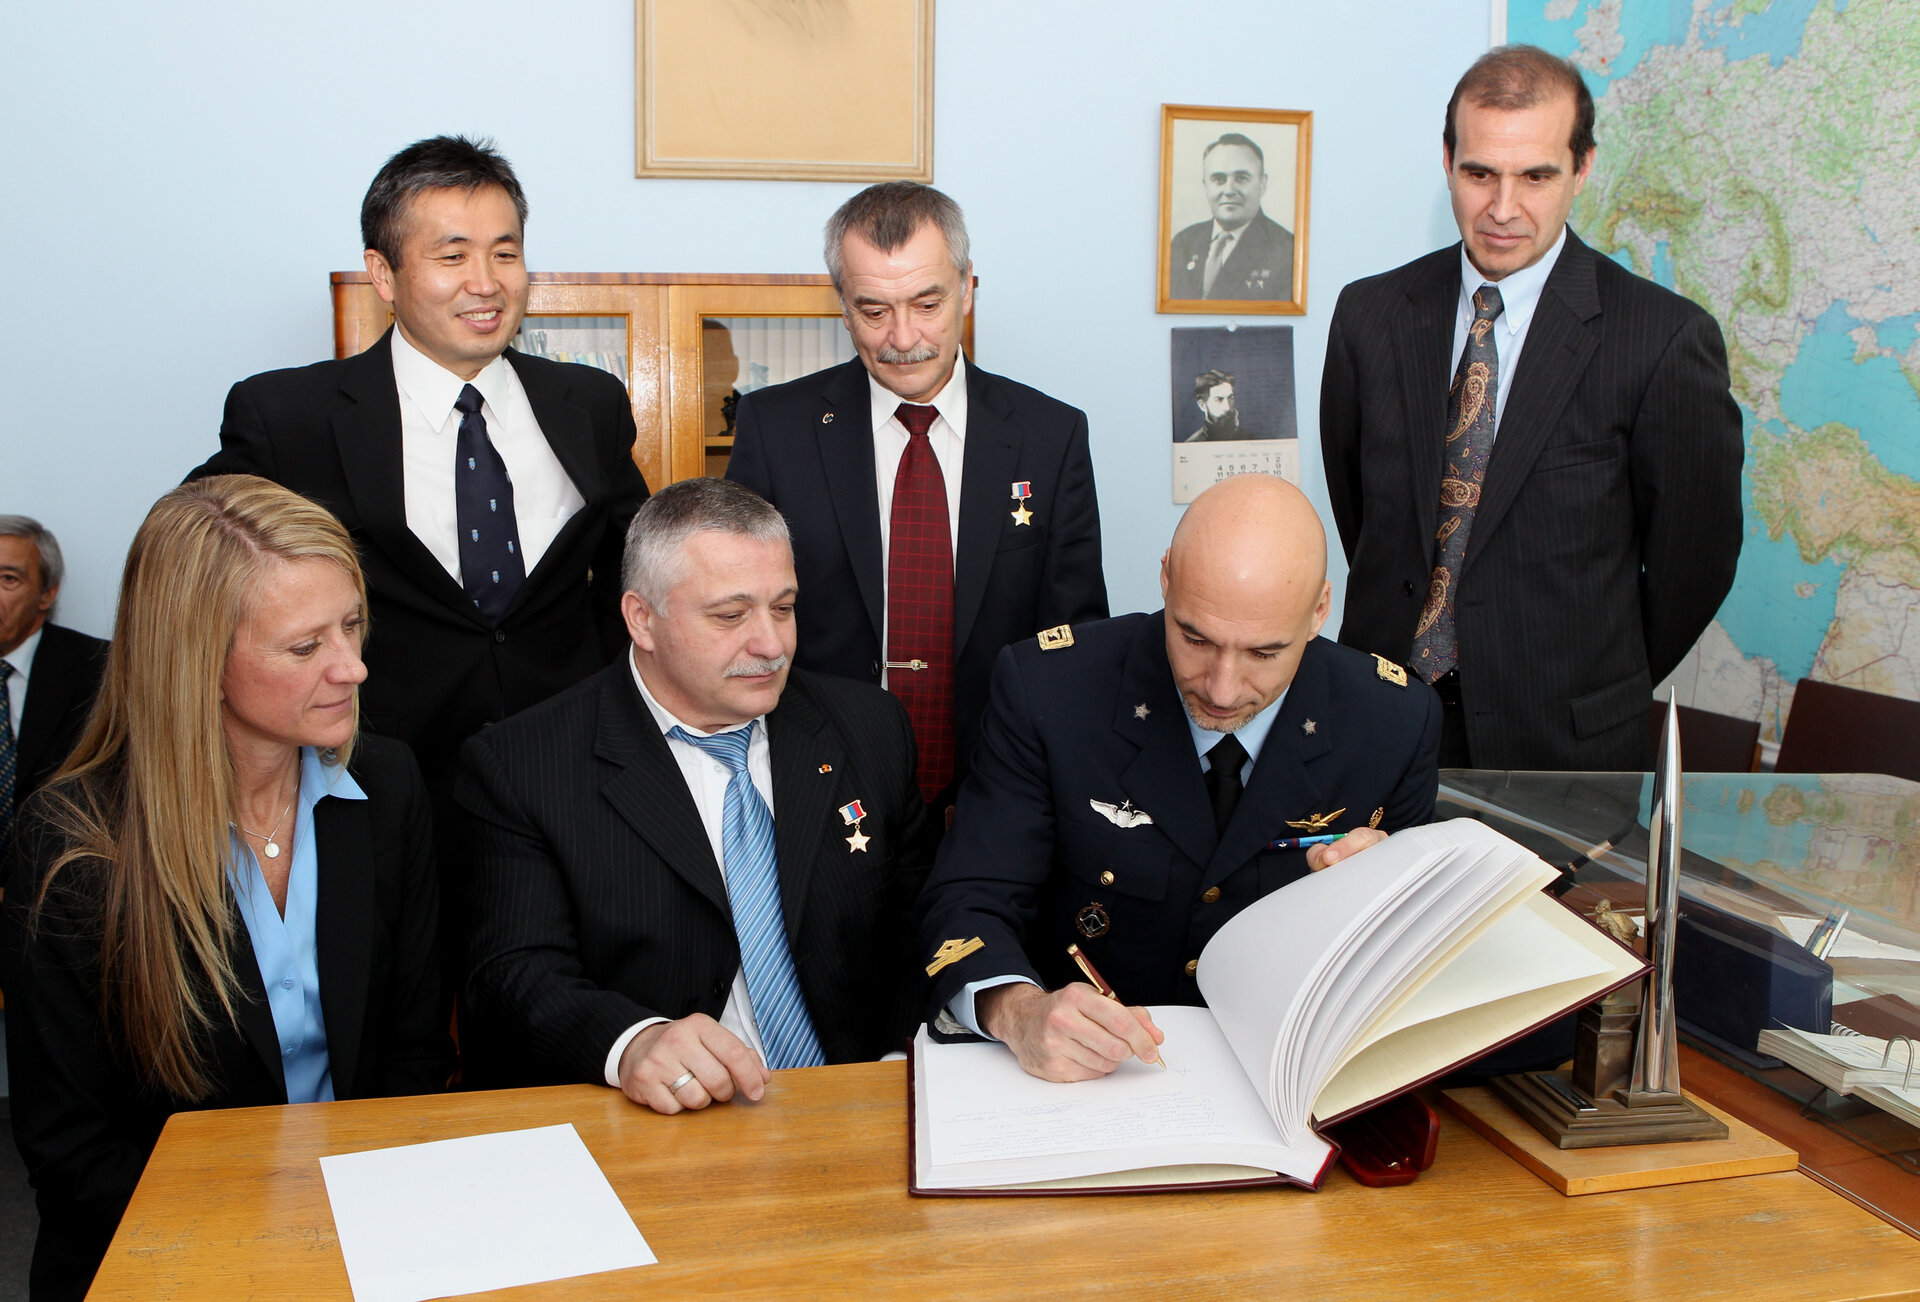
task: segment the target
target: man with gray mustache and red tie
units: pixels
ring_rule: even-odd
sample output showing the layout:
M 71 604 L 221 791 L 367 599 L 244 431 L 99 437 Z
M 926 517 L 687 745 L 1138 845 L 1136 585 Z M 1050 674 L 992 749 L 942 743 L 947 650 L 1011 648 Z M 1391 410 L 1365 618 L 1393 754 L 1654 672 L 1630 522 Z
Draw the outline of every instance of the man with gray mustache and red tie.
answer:
M 973 297 L 968 235 L 959 205 L 931 186 L 891 181 L 861 190 L 832 216 L 825 229 L 825 257 L 857 359 L 741 398 L 728 478 L 753 489 L 780 509 L 790 525 L 800 588 L 797 665 L 887 687 L 906 705 L 919 746 L 919 786 L 939 822 L 949 817 L 955 788 L 968 769 L 995 656 L 1012 641 L 1107 615 L 1098 515 L 1085 414 L 1070 406 L 972 365 L 959 346 Z

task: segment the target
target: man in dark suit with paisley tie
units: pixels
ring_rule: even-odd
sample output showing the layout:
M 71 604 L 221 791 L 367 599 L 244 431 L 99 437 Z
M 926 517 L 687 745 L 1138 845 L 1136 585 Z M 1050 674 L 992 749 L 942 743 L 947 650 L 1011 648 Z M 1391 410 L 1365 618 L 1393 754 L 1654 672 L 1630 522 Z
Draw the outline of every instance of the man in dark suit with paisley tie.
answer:
M 1591 170 L 1593 99 L 1573 65 L 1530 46 L 1491 50 L 1462 79 L 1448 108 L 1442 154 L 1462 242 L 1344 289 L 1331 323 L 1321 398 L 1321 437 L 1331 505 L 1350 566 L 1340 641 L 1396 660 L 1436 687 L 1446 708 L 1441 765 L 1515 769 L 1642 769 L 1652 760 L 1645 720 L 1653 686 L 1681 663 L 1731 586 L 1741 541 L 1742 431 L 1719 327 L 1702 308 L 1598 255 L 1567 228 L 1567 217 Z

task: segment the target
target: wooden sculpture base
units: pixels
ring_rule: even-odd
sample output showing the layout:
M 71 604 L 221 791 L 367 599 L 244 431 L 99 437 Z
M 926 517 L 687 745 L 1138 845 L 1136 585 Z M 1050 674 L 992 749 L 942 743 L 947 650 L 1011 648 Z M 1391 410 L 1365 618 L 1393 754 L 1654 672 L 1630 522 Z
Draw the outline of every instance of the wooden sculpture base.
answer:
M 1483 1136 L 1564 1195 L 1575 1196 L 1793 1170 L 1798 1166 L 1798 1153 L 1710 1105 L 1691 1100 L 1728 1129 L 1726 1139 L 1571 1150 L 1559 1149 L 1484 1086 L 1442 1092 L 1443 1105 Z

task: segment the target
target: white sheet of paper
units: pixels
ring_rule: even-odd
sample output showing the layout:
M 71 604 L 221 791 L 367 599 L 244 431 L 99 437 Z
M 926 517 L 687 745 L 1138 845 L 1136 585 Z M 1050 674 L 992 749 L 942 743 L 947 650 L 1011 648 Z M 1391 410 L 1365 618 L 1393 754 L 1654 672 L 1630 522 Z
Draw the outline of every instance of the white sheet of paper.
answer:
M 571 1123 L 324 1157 L 320 1161 L 355 1302 L 414 1302 L 651 1264 L 655 1256 Z

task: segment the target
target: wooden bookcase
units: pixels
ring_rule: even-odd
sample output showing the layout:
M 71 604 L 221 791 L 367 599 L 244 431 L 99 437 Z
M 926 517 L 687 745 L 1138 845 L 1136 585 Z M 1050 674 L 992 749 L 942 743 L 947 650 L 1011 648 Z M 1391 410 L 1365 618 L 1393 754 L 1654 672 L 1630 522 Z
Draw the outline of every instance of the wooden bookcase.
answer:
M 723 474 L 731 445 L 721 407 L 741 372 L 755 366 L 748 324 L 764 322 L 789 336 L 774 383 L 833 361 L 852 354 L 834 291 L 825 275 L 734 275 L 534 272 L 523 337 L 552 319 L 556 331 L 574 328 L 565 323 L 589 321 L 597 328 L 577 337 L 616 340 L 638 431 L 633 456 L 651 488 L 702 474 Z M 364 271 L 331 273 L 336 358 L 351 356 L 371 346 L 389 326 L 393 316 Z M 596 352 L 607 369 L 615 369 L 613 347 Z M 972 356 L 972 317 L 965 322 L 963 344 Z

